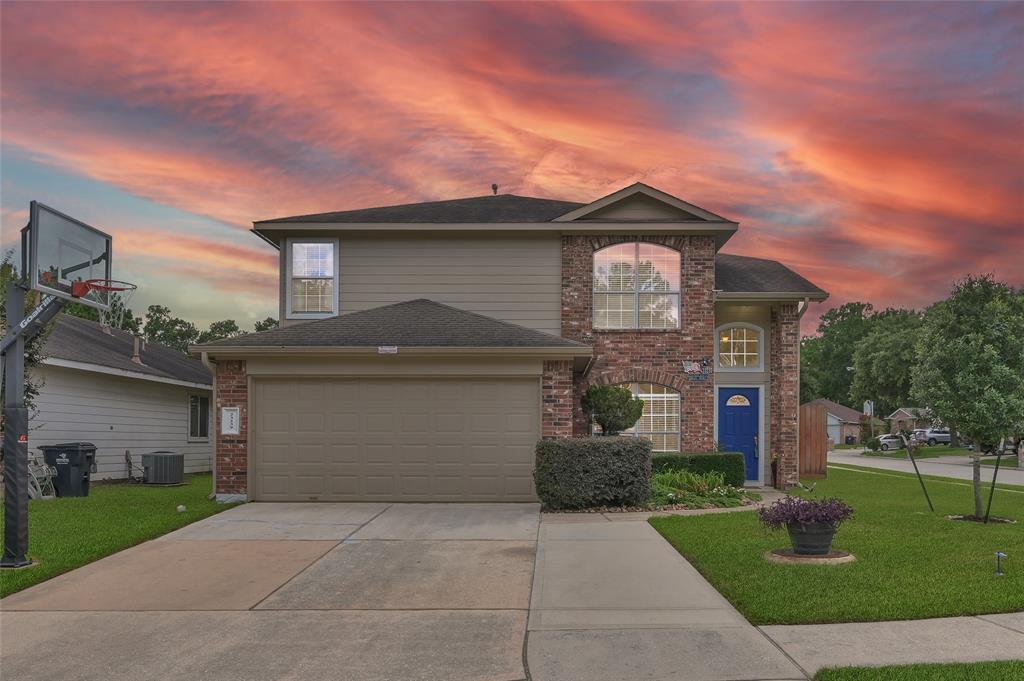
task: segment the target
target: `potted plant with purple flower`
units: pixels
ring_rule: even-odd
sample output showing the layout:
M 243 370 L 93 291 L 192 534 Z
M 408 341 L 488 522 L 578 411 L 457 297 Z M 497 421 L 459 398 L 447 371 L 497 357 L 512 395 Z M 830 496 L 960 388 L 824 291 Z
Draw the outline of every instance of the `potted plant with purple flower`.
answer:
M 770 506 L 759 509 L 759 516 L 762 524 L 771 529 L 779 529 L 786 527 L 790 536 L 794 553 L 798 555 L 828 555 L 831 549 L 832 540 L 840 524 L 851 517 L 854 512 L 853 508 L 838 498 L 816 499 L 807 499 L 795 496 L 786 496 Z

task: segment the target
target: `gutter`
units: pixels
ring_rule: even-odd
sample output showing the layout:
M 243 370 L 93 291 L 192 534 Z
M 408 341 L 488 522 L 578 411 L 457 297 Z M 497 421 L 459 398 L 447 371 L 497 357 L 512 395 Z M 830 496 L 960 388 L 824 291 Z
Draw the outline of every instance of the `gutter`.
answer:
M 200 352 L 200 359 L 202 364 L 211 374 L 213 383 L 212 387 L 211 400 L 214 431 L 217 430 L 218 412 L 218 401 L 217 380 L 216 363 L 211 361 L 207 352 Z M 217 480 L 217 440 L 215 432 L 213 440 L 213 453 L 211 463 L 211 491 L 207 498 L 211 500 L 216 500 Z
M 507 346 L 485 347 L 468 346 L 462 347 L 396 346 L 395 352 L 382 352 L 379 346 L 233 346 L 193 345 L 188 348 L 190 354 L 205 357 L 205 361 L 218 357 L 291 356 L 334 356 L 341 357 L 398 356 L 428 357 L 435 356 L 509 356 L 553 358 L 593 357 L 593 348 L 589 346 L 569 347 L 529 347 Z
M 722 291 L 717 293 L 717 299 L 721 300 L 742 301 L 802 301 L 806 303 L 809 301 L 820 302 L 825 300 L 829 297 L 828 293 L 823 291 L 814 293 L 803 292 L 731 292 Z

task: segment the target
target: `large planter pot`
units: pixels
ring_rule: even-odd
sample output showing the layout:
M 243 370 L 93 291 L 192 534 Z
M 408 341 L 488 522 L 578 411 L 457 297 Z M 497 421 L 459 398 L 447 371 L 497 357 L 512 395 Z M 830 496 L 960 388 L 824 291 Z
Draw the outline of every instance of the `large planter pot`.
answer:
M 795 555 L 828 555 L 831 545 L 836 529 L 834 525 L 826 523 L 802 523 L 794 522 L 787 525 Z

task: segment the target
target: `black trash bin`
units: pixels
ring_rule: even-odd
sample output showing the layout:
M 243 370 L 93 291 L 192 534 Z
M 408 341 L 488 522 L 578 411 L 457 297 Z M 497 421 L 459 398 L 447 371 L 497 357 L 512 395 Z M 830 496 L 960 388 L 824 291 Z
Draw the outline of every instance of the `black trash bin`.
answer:
M 77 497 L 88 496 L 89 490 L 91 473 L 95 471 L 95 461 L 96 447 L 92 443 L 78 442 L 39 446 L 38 450 L 42 451 L 45 463 L 55 468 L 57 472 L 54 482 L 55 491 L 58 497 Z
M 845 438 L 845 444 L 850 445 L 856 444 L 856 437 L 852 435 L 847 435 Z

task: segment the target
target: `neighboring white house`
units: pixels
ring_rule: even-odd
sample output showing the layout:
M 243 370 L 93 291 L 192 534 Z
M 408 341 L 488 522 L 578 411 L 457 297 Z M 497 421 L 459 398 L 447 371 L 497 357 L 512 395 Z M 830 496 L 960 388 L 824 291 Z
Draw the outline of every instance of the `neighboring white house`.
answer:
M 185 472 L 211 471 L 213 448 L 211 434 L 212 377 L 200 361 L 159 344 L 139 343 L 138 361 L 132 361 L 136 345 L 133 335 L 117 329 L 106 331 L 99 323 L 63 314 L 58 317 L 45 345 L 46 360 L 32 374 L 43 381 L 30 422 L 29 443 L 32 450 L 39 446 L 69 442 L 90 442 L 97 446 L 97 471 L 92 478 L 126 478 L 125 451 L 129 450 L 135 465 L 141 465 L 141 454 L 166 449 L 185 454 Z

